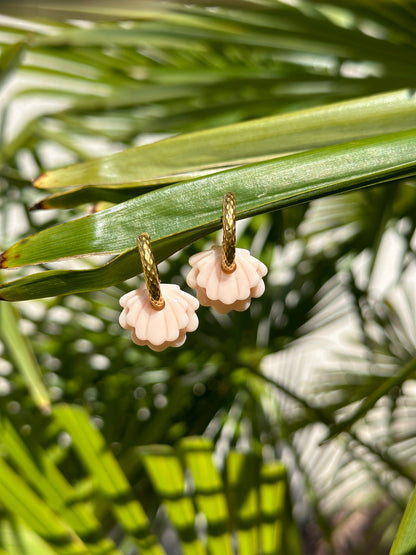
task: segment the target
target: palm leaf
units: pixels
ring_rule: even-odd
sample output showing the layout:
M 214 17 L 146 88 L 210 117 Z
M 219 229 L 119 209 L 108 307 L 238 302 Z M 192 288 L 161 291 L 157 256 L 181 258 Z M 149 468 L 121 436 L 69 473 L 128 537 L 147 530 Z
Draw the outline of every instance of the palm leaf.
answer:
M 74 445 L 85 466 L 93 477 L 98 489 L 107 497 L 112 500 L 115 513 L 127 532 L 135 538 L 137 544 L 142 552 L 151 555 L 159 555 L 163 552 L 156 543 L 156 538 L 150 533 L 149 522 L 145 513 L 138 501 L 134 499 L 127 480 L 124 474 L 110 451 L 105 449 L 103 437 L 90 424 L 87 414 L 81 410 L 70 407 L 61 406 L 55 408 L 55 415 L 59 423 L 70 435 L 74 441 Z
M 111 253 L 123 251 L 132 251 L 137 235 L 145 229 L 154 240 L 174 238 L 185 233 L 188 241 L 219 228 L 221 215 L 219 206 L 225 190 L 233 190 L 238 199 L 237 219 L 288 206 L 324 195 L 352 189 L 410 175 L 416 172 L 412 144 L 414 132 L 403 132 L 397 134 L 330 147 L 222 172 L 183 184 L 161 189 L 90 216 L 45 231 L 23 240 L 2 254 L 2 267 L 12 267 L 54 260 L 59 258 L 98 253 Z M 2 298 L 7 298 L 7 288 L 19 287 L 19 282 L 1 287 Z M 49 289 L 49 294 L 64 294 L 72 291 L 61 287 L 54 290 Z M 70 241 L 74 235 L 80 238 L 77 242 Z M 131 268 L 133 276 L 138 269 Z M 177 249 L 184 245 L 179 243 Z
M 10 351 L 11 355 L 15 362 L 17 369 L 20 371 L 35 402 L 42 412 L 50 413 L 50 401 L 49 396 L 41 377 L 41 371 L 33 352 L 30 342 L 23 336 L 18 328 L 19 322 L 18 312 L 12 305 L 2 304 L 0 307 L 0 315 L 1 329 L 0 336 Z
M 118 550 L 111 538 L 102 538 L 102 528 L 94 513 L 93 506 L 79 491 L 67 482 L 54 463 L 50 452 L 38 445 L 36 458 L 29 451 L 9 421 L 3 417 L 1 425 L 2 437 L 8 452 L 6 461 L 4 456 L 0 459 L 3 479 L 0 483 L 3 505 L 18 519 L 14 534 L 22 536 L 21 543 L 31 545 L 35 550 L 46 544 L 45 552 L 58 553 L 122 553 L 125 549 Z M 207 553 L 204 543 L 196 535 L 196 505 L 207 518 L 209 550 L 212 554 L 232 552 L 230 529 L 240 534 L 238 553 L 245 553 L 250 544 L 244 524 L 247 514 L 244 490 L 247 486 L 244 475 L 231 471 L 224 482 L 213 463 L 213 443 L 198 437 L 184 439 L 178 452 L 164 445 L 148 446 L 139 450 L 147 475 L 168 511 L 169 518 L 179 534 L 184 553 Z M 52 417 L 59 429 L 68 431 L 74 443 L 74 447 L 87 473 L 86 479 L 108 500 L 104 506 L 97 496 L 96 503 L 106 513 L 110 507 L 128 535 L 133 535 L 142 553 L 164 553 L 154 537 L 147 535 L 147 520 L 119 464 L 105 446 L 103 436 L 90 423 L 87 413 L 79 408 L 62 405 L 54 408 Z M 257 469 L 250 487 L 251 505 L 257 517 L 251 522 L 251 536 L 262 553 L 285 553 L 285 545 L 291 545 L 292 553 L 300 553 L 296 530 L 292 520 L 284 466 L 277 463 L 262 463 L 259 458 L 239 453 L 230 453 L 230 469 L 236 467 L 232 460 L 237 459 L 239 465 L 255 464 Z M 191 470 L 194 477 L 195 490 L 191 495 L 186 492 L 185 469 Z M 238 498 L 226 498 L 227 479 Z M 235 509 L 240 516 L 235 521 L 228 519 L 228 510 L 232 514 Z M 10 465 L 14 463 L 23 474 L 20 478 Z M 23 522 L 32 530 L 32 537 L 26 538 L 28 532 Z M 222 516 L 212 509 L 222 505 Z M 206 473 L 202 473 L 199 464 L 203 459 Z M 215 489 L 217 496 L 215 500 L 210 496 Z M 86 539 L 85 546 L 80 538 Z M 13 531 L 5 529 L 8 535 Z
M 416 513 L 415 502 L 415 496 L 414 493 L 410 499 L 402 520 L 390 552 L 390 555 L 403 555 L 410 554 L 415 548 L 415 533 L 414 535 Z
M 286 114 L 183 135 L 132 149 L 63 169 L 48 172 L 37 179 L 34 185 L 40 188 L 62 188 L 76 185 L 117 186 L 121 188 L 133 187 L 187 180 L 217 168 L 245 163 L 259 159 L 272 158 L 282 154 L 360 139 L 413 128 L 415 121 L 415 101 L 410 91 L 405 90 Z M 345 117 L 346 111 L 351 115 L 346 126 Z

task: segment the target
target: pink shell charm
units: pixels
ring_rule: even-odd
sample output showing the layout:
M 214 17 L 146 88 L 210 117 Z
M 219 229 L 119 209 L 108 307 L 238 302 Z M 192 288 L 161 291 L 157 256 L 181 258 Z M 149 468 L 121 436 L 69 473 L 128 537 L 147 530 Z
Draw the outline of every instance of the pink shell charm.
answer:
M 122 327 L 131 330 L 132 341 L 139 345 L 146 345 L 155 351 L 161 351 L 170 346 L 179 348 L 185 341 L 187 332 L 195 331 L 198 326 L 198 319 L 195 313 L 200 303 L 191 295 L 180 290 L 179 286 L 174 284 L 160 284 L 161 292 L 166 305 L 159 311 L 152 307 L 146 286 L 143 284 L 139 289 L 129 292 L 121 297 L 119 302 L 123 309 L 118 321 Z
M 243 311 L 249 307 L 252 298 L 260 297 L 264 292 L 265 287 L 262 279 L 267 273 L 267 267 L 261 262 L 252 256 L 248 250 L 237 248 L 235 252 L 236 269 L 231 273 L 223 271 L 222 264 L 223 250 L 221 246 L 215 246 L 208 250 L 195 254 L 188 260 L 192 268 L 186 279 L 188 286 L 197 290 L 197 297 L 202 306 L 211 306 L 216 312 L 224 314 L 232 310 Z

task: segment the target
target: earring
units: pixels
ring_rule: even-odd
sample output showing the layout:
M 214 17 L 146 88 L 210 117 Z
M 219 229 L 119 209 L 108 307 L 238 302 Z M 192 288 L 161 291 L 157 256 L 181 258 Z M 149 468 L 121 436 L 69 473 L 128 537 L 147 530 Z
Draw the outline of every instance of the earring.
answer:
M 185 341 L 187 332 L 195 331 L 198 326 L 198 319 L 195 313 L 200 303 L 191 295 L 180 290 L 179 286 L 174 284 L 161 284 L 153 254 L 151 249 L 150 238 L 147 233 L 143 233 L 136 239 L 143 269 L 145 282 L 140 288 L 129 292 L 121 297 L 119 302 L 123 309 L 119 318 L 119 322 L 122 327 L 131 331 L 131 335 L 133 342 L 139 345 L 146 345 L 155 351 L 161 351 L 170 346 L 179 348 Z
M 255 258 L 245 249 L 235 248 L 236 241 L 235 228 L 235 218 L 236 202 L 234 193 L 229 192 L 224 195 L 223 202 L 223 214 L 222 218 L 223 230 L 223 246 L 213 246 L 210 250 L 192 255 L 188 261 L 192 268 L 186 279 L 188 286 L 197 290 L 197 297 L 201 305 L 210 306 L 218 313 L 225 314 L 232 310 L 243 311 L 249 307 L 252 298 L 260 297 L 264 292 L 265 287 L 262 279 L 267 273 L 267 267 L 261 262 Z

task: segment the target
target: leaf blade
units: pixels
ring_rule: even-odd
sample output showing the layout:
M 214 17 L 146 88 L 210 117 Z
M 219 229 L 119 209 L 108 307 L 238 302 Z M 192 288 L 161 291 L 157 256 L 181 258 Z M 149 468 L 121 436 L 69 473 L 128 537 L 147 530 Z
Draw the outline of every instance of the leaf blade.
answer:
M 415 551 L 416 547 L 416 538 L 415 534 L 416 522 L 416 491 L 414 491 L 407 506 L 390 551 L 390 555 L 409 555 Z
M 88 550 L 94 555 L 121 555 L 110 538 L 103 537 L 100 523 L 87 503 L 75 502 L 75 491 L 57 467 L 48 453 L 40 449 L 36 454 L 36 459 L 30 451 L 7 418 L 3 416 L 0 420 L 0 433 L 4 447 L 8 449 L 8 456 L 28 484 L 41 495 L 48 505 L 52 509 L 64 520 L 85 543 Z M 93 536 L 95 541 L 91 542 Z
M 54 408 L 54 415 L 62 428 L 68 432 L 73 440 L 75 448 L 82 462 L 93 477 L 99 489 L 112 503 L 115 513 L 123 526 L 135 539 L 142 553 L 148 555 L 163 555 L 163 551 L 157 542 L 155 537 L 150 532 L 148 519 L 141 505 L 134 497 L 130 486 L 124 473 L 110 450 L 106 448 L 103 436 L 91 425 L 87 413 L 79 407 L 62 405 Z
M 284 114 L 182 135 L 140 147 L 131 148 L 119 153 L 71 166 L 70 174 L 65 168 L 45 173 L 36 179 L 34 185 L 40 188 L 59 188 L 77 185 L 104 185 L 132 183 L 163 183 L 192 178 L 209 169 L 272 157 L 297 150 L 317 148 L 327 145 L 410 129 L 416 125 L 416 97 L 409 89 L 391 93 L 361 98 L 321 107 Z
M 229 529 L 229 514 L 225 494 L 224 484 L 218 471 L 214 466 L 213 457 L 214 446 L 211 440 L 201 437 L 187 437 L 180 440 L 180 449 L 183 454 L 187 468 L 191 471 L 195 488 L 195 502 L 199 511 L 203 513 L 207 521 L 207 540 L 208 548 L 211 553 L 219 553 L 226 555 L 232 555 L 232 544 Z
M 23 519 L 28 526 L 43 538 L 55 545 L 56 552 L 62 555 L 67 555 L 86 554 L 87 550 L 79 538 L 64 522 L 60 520 L 44 501 L 33 492 L 33 491 L 11 467 L 7 463 L 1 456 L 0 458 L 0 491 L 2 503 L 9 511 Z
M 222 196 L 228 190 L 232 190 L 237 196 L 237 220 L 303 202 L 325 195 L 347 191 L 416 173 L 416 130 L 411 130 L 389 135 L 317 149 L 221 172 L 184 183 L 162 188 L 95 214 L 47 229 L 18 242 L 1 255 L 1 267 L 10 268 L 65 258 L 96 254 L 112 254 L 134 249 L 137 235 L 144 231 L 148 232 L 153 240 L 166 239 L 181 233 L 206 229 L 206 233 L 220 228 Z
M 52 270 L 38 273 L 6 283 L 0 286 L 0 300 L 17 301 L 98 290 L 114 285 L 129 279 L 142 272 L 141 262 L 137 249 L 130 249 L 101 267 L 85 270 Z M 152 246 L 156 262 L 161 262 L 177 251 L 206 234 L 206 229 L 194 232 L 181 234 L 163 241 L 153 241 Z
M 11 304 L 2 303 L 0 306 L 0 320 L 1 324 L 0 329 L 0 335 L 9 349 L 18 369 L 23 377 L 35 403 L 43 413 L 48 414 L 50 411 L 50 399 L 46 388 L 42 380 L 42 374 L 30 344 L 26 337 L 18 330 L 18 314 L 15 308 Z
M 158 445 L 139 448 L 140 455 L 148 476 L 154 488 L 162 500 L 167 509 L 169 518 L 177 531 L 181 540 L 184 555 L 206 555 L 206 551 L 196 533 L 196 513 L 191 499 L 185 495 L 185 479 L 184 472 L 177 455 L 171 447 Z

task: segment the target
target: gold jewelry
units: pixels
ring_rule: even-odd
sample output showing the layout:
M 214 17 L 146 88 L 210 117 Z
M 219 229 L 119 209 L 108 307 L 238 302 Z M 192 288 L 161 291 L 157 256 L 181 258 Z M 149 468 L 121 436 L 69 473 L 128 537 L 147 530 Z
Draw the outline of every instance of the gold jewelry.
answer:
M 221 267 L 224 272 L 231 273 L 236 269 L 235 257 L 236 233 L 235 223 L 236 201 L 235 195 L 231 192 L 226 192 L 223 198 L 223 214 L 222 218 L 223 232 L 223 254 Z
M 154 309 L 159 310 L 163 309 L 165 305 L 165 302 L 161 294 L 159 277 L 153 253 L 151 247 L 150 238 L 148 233 L 142 233 L 137 238 L 137 243 L 143 269 L 145 283 L 148 291 L 151 304 Z

